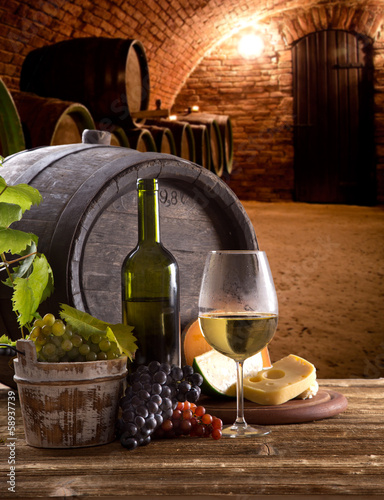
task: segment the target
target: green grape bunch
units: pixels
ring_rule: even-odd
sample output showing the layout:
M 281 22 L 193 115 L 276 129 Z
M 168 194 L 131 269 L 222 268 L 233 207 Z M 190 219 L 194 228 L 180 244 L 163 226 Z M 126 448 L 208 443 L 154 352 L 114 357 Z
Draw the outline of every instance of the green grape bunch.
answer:
M 95 333 L 86 339 L 79 333 L 74 330 L 62 320 L 55 317 L 52 313 L 48 313 L 41 319 L 34 320 L 33 328 L 29 337 L 35 344 L 39 361 L 50 362 L 80 362 L 115 359 L 121 356 L 121 352 L 117 343 L 110 340 L 101 334 Z
M 136 348 L 135 339 L 131 333 L 132 328 L 125 325 L 112 325 L 101 321 L 83 312 L 77 310 L 66 305 L 62 305 L 61 318 L 56 318 L 54 314 L 48 312 L 44 317 L 35 320 L 28 339 L 35 343 L 38 361 L 47 362 L 79 362 L 109 360 L 118 358 L 125 355 L 131 358 Z

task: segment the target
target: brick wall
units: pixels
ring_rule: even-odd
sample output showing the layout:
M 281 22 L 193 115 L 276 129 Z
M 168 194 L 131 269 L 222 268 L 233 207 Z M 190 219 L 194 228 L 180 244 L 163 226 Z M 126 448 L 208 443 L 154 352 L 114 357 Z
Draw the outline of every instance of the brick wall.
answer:
M 198 104 L 202 112 L 221 113 L 231 116 L 234 132 L 234 157 L 233 172 L 227 182 L 241 199 L 255 199 L 263 201 L 289 200 L 293 198 L 294 180 L 293 157 L 293 125 L 292 106 L 293 102 L 291 44 L 312 31 L 327 29 L 341 29 L 371 37 L 374 42 L 375 90 L 375 133 L 377 168 L 377 196 L 380 203 L 384 202 L 384 44 L 384 36 L 381 32 L 384 18 L 382 8 L 375 6 L 360 10 L 354 7 L 337 5 L 324 5 L 304 11 L 300 9 L 292 12 L 270 17 L 263 22 L 259 22 L 257 30 L 265 43 L 265 50 L 261 57 L 251 61 L 240 58 L 237 49 L 238 40 L 250 29 L 242 30 L 213 50 L 201 62 L 188 79 L 176 98 L 174 110 L 179 111 Z
M 118 37 L 138 39 L 144 44 L 148 59 L 151 82 L 151 108 L 157 98 L 162 99 L 163 106 L 181 109 L 198 101 L 203 110 L 228 114 L 233 118 L 235 143 L 234 168 L 229 183 L 240 197 L 267 200 L 292 199 L 293 179 L 291 43 L 314 30 L 330 28 L 345 29 L 370 36 L 374 40 L 375 60 L 375 109 L 378 191 L 379 201 L 384 202 L 384 61 L 383 0 L 364 1 L 276 0 L 272 2 L 240 0 L 149 0 L 145 2 L 138 0 L 8 0 L 0 4 L 0 75 L 10 90 L 18 88 L 21 67 L 24 57 L 32 49 L 74 37 L 95 36 Z M 237 56 L 236 48 L 240 28 L 257 21 L 265 41 L 265 52 L 257 62 L 250 63 Z

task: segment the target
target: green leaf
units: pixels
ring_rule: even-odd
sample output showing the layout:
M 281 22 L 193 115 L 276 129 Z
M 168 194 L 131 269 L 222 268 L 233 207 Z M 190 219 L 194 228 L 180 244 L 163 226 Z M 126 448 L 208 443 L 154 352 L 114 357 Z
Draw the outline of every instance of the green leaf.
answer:
M 37 310 L 43 298 L 47 292 L 47 286 L 49 289 L 49 281 L 50 267 L 44 255 L 36 255 L 33 265 L 33 269 L 28 278 L 21 278 L 19 277 L 14 280 L 14 292 L 12 297 L 13 309 L 18 315 L 18 321 L 20 326 L 22 327 L 30 323 L 34 318 Z
M 11 340 L 9 337 L 4 334 L 1 336 L 0 337 L 0 344 L 8 344 L 6 345 L 0 345 L 0 348 L 7 348 L 7 346 L 12 346 L 16 347 L 16 341 Z
M 23 214 L 22 210 L 20 206 L 15 204 L 9 203 L 0 202 L 0 228 L 8 228 L 13 222 L 18 221 L 22 218 L 22 214 Z
M 136 340 L 132 333 L 133 327 L 121 324 L 111 324 L 98 319 L 85 312 L 76 309 L 66 304 L 60 304 L 61 308 L 60 317 L 69 325 L 86 339 L 95 333 L 106 335 L 109 340 L 115 341 L 118 345 L 121 351 L 131 359 L 137 348 L 135 341 Z
M 20 262 L 19 266 L 13 267 L 12 270 L 12 278 L 14 279 L 18 277 L 27 278 L 31 273 L 33 269 L 33 263 L 35 258 L 37 254 L 37 247 L 34 241 L 32 244 L 26 248 L 26 250 L 20 253 L 20 258 L 23 258 L 18 262 Z M 2 282 L 8 286 L 13 286 L 12 281 L 8 278 L 6 282 Z
M 0 229 L 0 253 L 20 254 L 30 245 L 34 242 L 37 244 L 39 238 L 34 234 L 8 228 L 6 229 Z
M 0 198 L 2 202 L 17 204 L 21 207 L 23 213 L 31 208 L 32 205 L 39 205 L 42 200 L 42 197 L 38 190 L 29 185 L 25 184 L 20 184 L 13 186 L 8 185 L 3 177 L 0 177 Z

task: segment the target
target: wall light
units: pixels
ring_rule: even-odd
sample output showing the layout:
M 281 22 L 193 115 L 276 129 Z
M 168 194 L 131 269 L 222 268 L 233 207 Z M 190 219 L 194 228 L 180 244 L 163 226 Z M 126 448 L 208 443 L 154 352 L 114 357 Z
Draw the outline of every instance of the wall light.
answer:
M 253 59 L 259 57 L 262 53 L 264 49 L 264 43 L 261 37 L 255 34 L 248 34 L 243 36 L 240 40 L 238 44 L 238 51 L 241 56 L 247 59 Z

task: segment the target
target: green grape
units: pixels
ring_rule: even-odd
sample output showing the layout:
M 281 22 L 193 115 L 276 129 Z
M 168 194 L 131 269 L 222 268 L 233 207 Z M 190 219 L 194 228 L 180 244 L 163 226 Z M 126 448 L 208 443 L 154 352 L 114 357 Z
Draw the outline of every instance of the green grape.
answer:
M 90 346 L 88 344 L 84 344 L 84 342 L 79 348 L 79 353 L 84 356 L 86 356 L 90 351 Z
M 103 351 L 100 351 L 97 355 L 97 359 L 100 360 L 107 360 L 108 358 L 107 353 Z
M 68 351 L 67 355 L 69 359 L 69 361 L 74 361 L 79 355 L 79 348 L 76 346 L 75 346 L 69 351 Z
M 41 333 L 46 336 L 48 337 L 52 332 L 52 327 L 49 325 L 45 325 L 41 327 Z
M 79 347 L 81 346 L 83 342 L 83 338 L 79 335 L 74 333 L 71 339 L 72 342 L 75 347 Z
M 34 326 L 30 334 L 30 338 L 31 340 L 35 340 L 40 334 L 41 332 L 41 328 L 38 326 Z
M 105 351 L 106 352 L 110 350 L 111 346 L 111 342 L 108 339 L 104 338 L 106 339 L 102 339 L 99 343 L 99 347 L 101 351 Z
M 56 345 L 50 342 L 47 342 L 42 348 L 42 353 L 46 358 L 50 358 L 56 355 L 57 350 Z
M 44 326 L 45 323 L 44 322 L 42 319 L 36 319 L 33 324 L 34 327 L 40 327 Z
M 89 361 L 96 361 L 97 359 L 97 354 L 95 352 L 91 351 L 86 355 L 86 360 Z
M 96 344 L 92 342 L 90 345 L 90 349 L 91 351 L 96 353 L 97 354 L 99 353 L 101 349 L 100 350 L 99 344 Z
M 63 336 L 66 330 L 66 327 L 63 321 L 59 319 L 57 319 L 52 326 L 52 334 L 58 337 Z
M 61 347 L 61 344 L 63 340 L 61 337 L 57 337 L 53 335 L 52 334 L 49 338 L 49 341 L 58 347 L 58 348 Z
M 69 351 L 73 348 L 73 344 L 72 344 L 71 340 L 67 339 L 64 339 L 61 344 L 61 347 L 63 350 L 68 352 Z
M 47 338 L 48 337 L 44 336 L 41 332 L 36 339 L 36 343 L 42 346 L 46 344 L 47 342 Z
M 54 315 L 51 313 L 47 313 L 43 318 L 43 320 L 42 320 L 45 325 L 52 326 L 54 323 L 56 319 Z
M 93 334 L 91 337 L 91 339 L 92 343 L 96 344 L 100 344 L 99 343 L 102 339 L 102 335 L 100 334 Z

